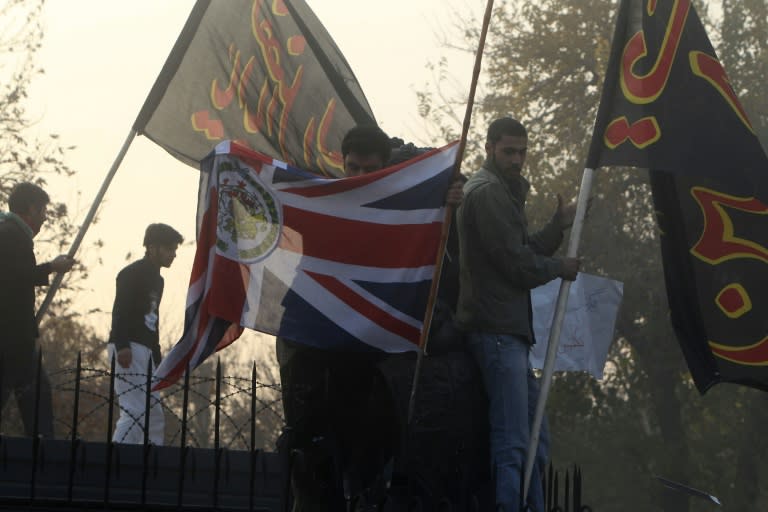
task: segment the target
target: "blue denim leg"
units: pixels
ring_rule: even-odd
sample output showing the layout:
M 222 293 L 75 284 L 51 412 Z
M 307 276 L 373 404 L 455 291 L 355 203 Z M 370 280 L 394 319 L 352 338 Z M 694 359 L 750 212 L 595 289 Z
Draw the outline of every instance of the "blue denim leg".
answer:
M 474 332 L 468 335 L 468 346 L 480 368 L 489 402 L 490 444 L 492 471 L 496 478 L 496 502 L 504 511 L 519 512 L 521 476 L 524 470 L 524 462 L 530 437 L 530 426 L 532 422 L 538 396 L 538 385 L 529 367 L 528 355 L 529 345 L 525 340 L 515 336 Z M 543 511 L 543 495 L 539 478 L 533 478 L 528 502 L 536 512 Z M 542 435 L 545 441 L 537 453 L 537 459 L 545 457 L 548 444 L 548 435 Z M 535 467 L 534 474 L 539 476 L 540 470 Z

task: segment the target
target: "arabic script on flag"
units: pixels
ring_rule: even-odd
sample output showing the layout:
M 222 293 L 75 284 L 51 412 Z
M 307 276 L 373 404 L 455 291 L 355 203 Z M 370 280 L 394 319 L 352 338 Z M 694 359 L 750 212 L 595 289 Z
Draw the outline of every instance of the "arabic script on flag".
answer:
M 768 295 L 764 284 L 768 279 L 768 159 L 745 110 L 715 52 L 691 0 L 668 2 L 644 2 L 637 0 L 622 0 L 587 165 L 591 168 L 614 165 L 649 168 L 654 206 L 658 222 L 671 320 L 696 386 L 703 393 L 719 382 L 732 382 L 768 390 Z
M 375 120 L 367 101 L 349 65 L 329 34 L 304 0 L 279 1 L 247 0 L 206 1 L 198 0 L 141 111 L 134 125 L 138 133 L 145 135 L 184 162 L 196 167 L 214 144 L 229 139 L 260 152 L 278 156 L 284 161 L 328 175 L 340 175 L 342 168 L 341 156 L 337 150 L 346 131 L 357 124 L 374 124 Z

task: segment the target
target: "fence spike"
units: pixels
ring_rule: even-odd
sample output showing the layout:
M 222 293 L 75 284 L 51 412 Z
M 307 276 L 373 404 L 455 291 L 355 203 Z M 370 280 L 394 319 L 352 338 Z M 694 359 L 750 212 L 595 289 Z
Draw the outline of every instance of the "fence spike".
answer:
M 187 362 L 184 378 L 183 389 L 183 403 L 182 410 L 181 435 L 180 444 L 182 447 L 186 447 L 186 443 L 188 416 L 189 399 L 190 381 L 190 372 L 191 370 L 189 362 Z
M 141 502 L 142 506 L 146 504 L 146 495 L 148 474 L 149 454 L 150 450 L 149 439 L 149 430 L 151 399 L 151 384 L 153 369 L 153 360 L 151 356 L 148 360 L 146 374 L 144 427 L 143 438 L 143 458 L 142 475 Z
M 42 349 L 38 351 L 36 375 L 35 392 L 32 436 L 32 466 L 30 486 L 30 502 L 34 504 L 36 491 L 36 481 L 38 462 L 38 458 L 40 454 L 39 417 L 39 412 L 41 385 L 42 363 Z
M 39 422 L 41 385 L 42 369 L 42 350 L 38 350 L 36 373 L 35 392 L 33 422 L 33 431 L 32 429 L 33 438 L 38 438 L 39 434 Z
M 215 389 L 215 406 L 214 413 L 215 411 L 214 422 L 214 449 L 218 450 L 220 442 L 220 412 L 221 402 L 220 404 L 221 396 L 221 362 L 220 358 L 217 358 Z
M 143 440 L 144 447 L 148 446 L 149 438 L 150 408 L 151 408 L 151 382 L 153 366 L 152 358 L 150 357 L 148 361 L 146 377 L 145 398 L 145 406 Z
M 78 423 L 79 409 L 80 387 L 82 371 L 82 354 L 79 350 L 76 365 L 75 380 L 74 401 L 72 421 L 72 426 L 70 442 L 70 462 L 68 486 L 68 502 L 72 503 L 74 480 L 75 469 L 78 441 Z
M 256 431 L 256 423 L 255 419 L 256 413 L 256 392 L 257 378 L 256 363 L 254 360 L 252 365 L 251 386 L 251 403 L 250 432 L 251 452 L 255 451 Z
M 115 396 L 114 388 L 115 382 L 116 354 L 113 352 L 110 362 L 109 385 L 109 394 L 106 436 L 105 442 L 106 446 L 105 459 L 105 477 L 104 500 L 105 507 L 109 505 L 109 496 L 111 483 L 112 463 L 114 444 L 112 440 L 112 428 L 114 416 L 114 400 Z
M 250 467 L 249 490 L 249 505 L 248 510 L 253 511 L 255 493 L 254 484 L 255 482 L 256 458 L 255 440 L 256 436 L 256 424 L 255 420 L 256 412 L 256 386 L 257 380 L 256 363 L 254 359 L 252 363 L 251 384 L 251 403 L 250 426 Z
M 177 508 L 181 511 L 183 498 L 186 462 L 188 449 L 186 443 L 189 398 L 190 376 L 191 371 L 189 362 L 187 362 L 186 369 L 184 376 L 183 393 L 182 421 L 181 426 L 180 452 L 179 475 L 177 503 Z
M 215 465 L 214 472 L 213 507 L 215 510 L 218 506 L 218 493 L 220 473 L 221 456 L 220 443 L 220 424 L 221 394 L 222 370 L 220 357 L 217 358 L 215 392 L 215 407 L 214 448 Z

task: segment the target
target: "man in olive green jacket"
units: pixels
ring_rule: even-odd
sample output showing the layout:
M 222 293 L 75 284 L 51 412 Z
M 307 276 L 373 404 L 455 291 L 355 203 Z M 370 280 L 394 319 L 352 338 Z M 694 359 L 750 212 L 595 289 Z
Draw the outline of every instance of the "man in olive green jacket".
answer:
M 530 184 L 521 174 L 527 150 L 527 133 L 522 124 L 510 117 L 494 120 L 489 127 L 485 146 L 487 157 L 483 167 L 472 176 L 464 186 L 464 200 L 458 211 L 458 230 L 460 246 L 460 291 L 457 309 L 457 324 L 467 335 L 468 347 L 479 365 L 488 397 L 492 470 L 496 480 L 496 503 L 499 510 L 520 511 L 520 482 L 538 395 L 538 386 L 528 362 L 528 352 L 535 339 L 532 331 L 530 290 L 556 278 L 575 279 L 579 268 L 579 259 L 551 257 L 562 241 L 562 231 L 572 224 L 575 212 L 574 205 L 565 205 L 559 194 L 557 209 L 551 221 L 540 232 L 529 234 L 524 208 Z M 540 479 L 533 478 L 527 502 L 533 511 L 542 511 L 544 507 Z

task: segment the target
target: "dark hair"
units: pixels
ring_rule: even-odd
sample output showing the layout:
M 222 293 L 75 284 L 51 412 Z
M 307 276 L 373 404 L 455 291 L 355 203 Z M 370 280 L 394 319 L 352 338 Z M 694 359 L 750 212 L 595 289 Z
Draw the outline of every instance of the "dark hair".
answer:
M 160 223 L 155 223 L 150 225 L 146 228 L 143 245 L 146 247 L 153 246 L 173 246 L 181 244 L 184 241 L 182 235 L 168 225 Z
M 31 206 L 37 206 L 41 207 L 49 203 L 50 199 L 47 193 L 40 186 L 27 182 L 23 182 L 17 184 L 12 190 L 8 198 L 9 211 L 18 214 L 26 214 Z
M 524 126 L 518 121 L 510 117 L 505 117 L 494 120 L 488 127 L 486 142 L 493 143 L 497 142 L 504 136 L 512 136 L 527 137 L 527 132 Z
M 388 165 L 392 166 L 414 158 L 435 148 L 429 147 L 418 147 L 411 143 L 405 143 L 400 139 L 395 138 L 391 139 L 392 145 L 392 150 L 390 159 Z
M 343 159 L 350 153 L 356 153 L 362 155 L 370 155 L 374 154 L 379 156 L 385 165 L 389 160 L 391 152 L 390 140 L 388 135 L 376 125 L 360 125 L 353 128 L 347 132 L 343 139 L 341 147 Z

